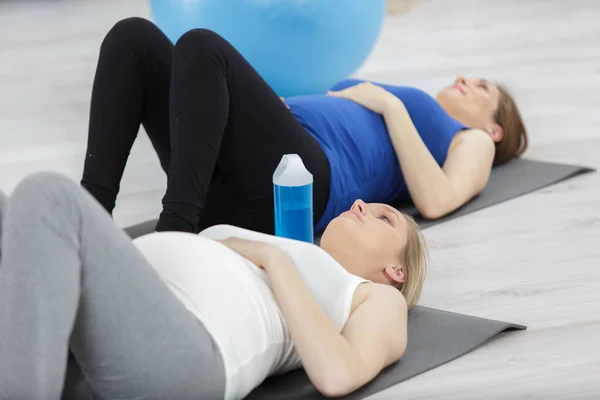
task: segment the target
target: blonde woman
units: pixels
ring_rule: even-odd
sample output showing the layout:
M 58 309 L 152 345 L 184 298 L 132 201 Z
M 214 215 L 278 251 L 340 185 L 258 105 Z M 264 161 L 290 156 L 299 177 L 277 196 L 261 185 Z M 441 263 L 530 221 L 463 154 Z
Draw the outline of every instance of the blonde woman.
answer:
M 199 234 L 159 231 L 131 241 L 112 220 L 109 215 L 83 188 L 58 174 L 44 173 L 29 177 L 19 184 L 9 199 L 3 198 L 0 274 L 0 399 L 60 399 L 69 349 L 74 355 L 97 398 L 192 399 L 242 399 L 267 377 L 303 366 L 315 387 L 327 397 L 348 394 L 371 380 L 384 368 L 402 358 L 407 342 L 407 312 L 419 299 L 425 271 L 423 239 L 413 221 L 387 205 L 364 203 L 358 199 L 348 211 L 331 220 L 324 232 L 320 247 L 225 225 L 212 226 Z

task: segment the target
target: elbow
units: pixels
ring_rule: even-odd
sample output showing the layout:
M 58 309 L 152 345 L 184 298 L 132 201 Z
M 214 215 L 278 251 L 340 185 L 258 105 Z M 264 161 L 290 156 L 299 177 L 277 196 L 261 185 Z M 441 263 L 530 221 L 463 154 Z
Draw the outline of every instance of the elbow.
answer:
M 349 379 L 343 374 L 337 373 L 329 374 L 324 374 L 318 385 L 315 385 L 318 390 L 324 397 L 329 398 L 336 398 L 344 396 L 350 393 L 355 390 L 355 385 L 352 385 Z
M 450 183 L 446 181 L 436 184 L 432 190 L 426 191 L 418 196 L 413 196 L 414 203 L 418 211 L 424 219 L 433 220 L 443 217 L 451 211 L 451 206 L 453 195 Z
M 337 398 L 342 397 L 352 392 L 346 389 L 344 385 L 333 384 L 329 384 L 322 387 L 323 388 L 318 388 L 320 393 L 327 398 Z
M 430 195 L 420 199 L 420 202 L 415 204 L 422 217 L 429 220 L 435 220 L 443 217 L 450 213 L 460 206 L 460 202 L 455 192 L 450 188 L 444 188 L 443 190 L 439 190 L 430 194 Z
M 446 215 L 449 211 L 445 204 L 441 202 L 430 202 L 425 204 L 418 208 L 419 213 L 426 219 L 433 220 L 440 218 Z

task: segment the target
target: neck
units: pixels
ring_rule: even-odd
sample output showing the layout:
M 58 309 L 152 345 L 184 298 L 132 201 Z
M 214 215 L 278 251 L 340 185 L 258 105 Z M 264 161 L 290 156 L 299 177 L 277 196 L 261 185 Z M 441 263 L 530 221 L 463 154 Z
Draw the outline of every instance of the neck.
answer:
M 458 113 L 451 105 L 445 103 L 442 99 L 438 97 L 436 99 L 438 103 L 444 110 L 449 115 L 454 119 L 460 123 L 466 126 L 473 128 L 478 128 L 471 122 L 473 121 L 469 121 Z
M 440 105 L 446 112 L 446 113 L 459 122 L 464 125 L 468 125 L 465 120 L 464 122 L 460 116 L 456 114 L 452 108 L 440 99 L 436 99 Z
M 351 272 L 353 266 L 352 263 L 348 261 L 353 259 L 349 255 L 344 252 L 337 251 L 321 246 L 320 246 L 324 251 L 328 253 L 331 257 L 341 265 L 348 271 Z

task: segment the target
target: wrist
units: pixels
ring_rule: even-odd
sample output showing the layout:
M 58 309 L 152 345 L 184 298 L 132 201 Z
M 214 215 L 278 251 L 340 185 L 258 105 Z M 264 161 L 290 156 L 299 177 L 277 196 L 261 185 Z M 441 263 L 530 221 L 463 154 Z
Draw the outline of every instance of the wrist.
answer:
M 384 117 L 390 115 L 397 113 L 402 110 L 406 108 L 405 107 L 403 103 L 400 99 L 395 96 L 391 96 L 386 100 L 384 108 Z
M 279 247 L 272 244 L 266 244 L 263 248 L 261 252 L 261 259 L 263 268 L 266 270 L 272 265 L 277 264 L 277 261 L 286 256 L 286 255 Z

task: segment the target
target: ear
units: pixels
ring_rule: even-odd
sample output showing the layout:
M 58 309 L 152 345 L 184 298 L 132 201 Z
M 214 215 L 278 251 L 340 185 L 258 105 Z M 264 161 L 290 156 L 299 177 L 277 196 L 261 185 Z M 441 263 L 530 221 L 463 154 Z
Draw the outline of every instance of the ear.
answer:
M 405 276 L 403 272 L 401 267 L 397 265 L 388 265 L 385 269 L 386 274 L 395 282 L 399 284 L 403 283 L 405 280 Z
M 500 142 L 503 138 L 504 134 L 503 129 L 500 125 L 496 124 L 493 124 L 493 125 L 489 127 L 485 130 L 490 136 L 494 142 L 495 143 L 496 143 Z

